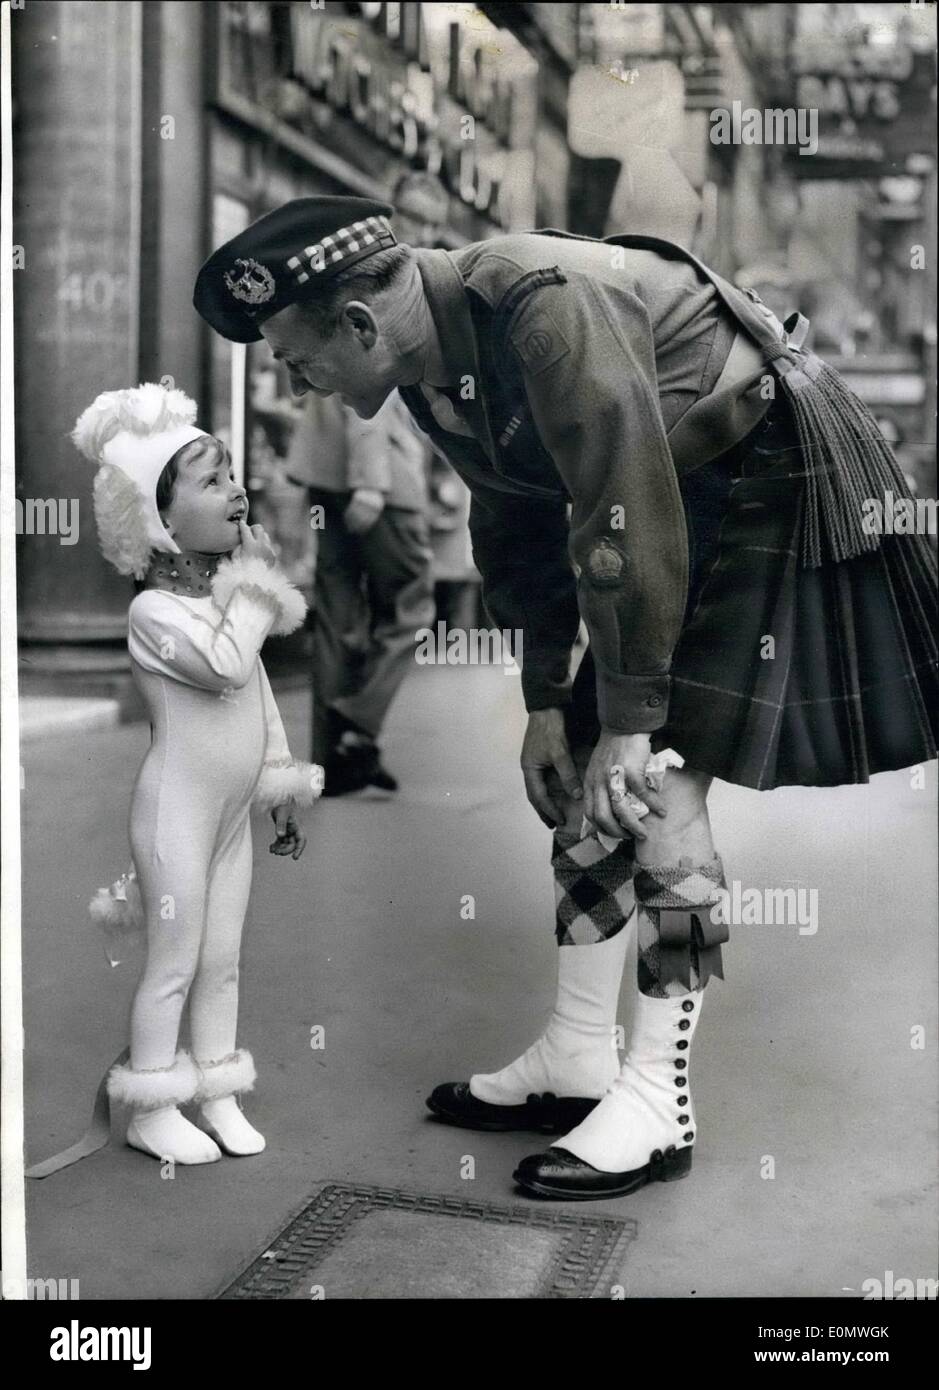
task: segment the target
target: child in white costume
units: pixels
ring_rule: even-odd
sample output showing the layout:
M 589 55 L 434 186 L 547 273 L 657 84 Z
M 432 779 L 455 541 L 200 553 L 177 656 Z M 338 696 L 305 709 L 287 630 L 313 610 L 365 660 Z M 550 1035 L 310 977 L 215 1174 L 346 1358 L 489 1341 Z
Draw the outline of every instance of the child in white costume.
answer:
M 85 456 L 102 465 L 95 479 L 95 511 L 102 552 L 118 570 L 145 582 L 129 609 L 128 645 L 134 677 L 148 708 L 154 736 L 133 790 L 129 835 L 147 935 L 147 959 L 132 1005 L 129 1066 L 116 1065 L 107 1076 L 109 1097 L 131 1107 L 127 1143 L 159 1158 L 192 1165 L 216 1161 L 224 1151 L 240 1155 L 261 1152 L 266 1142 L 243 1114 L 235 1097 L 253 1087 L 256 1073 L 250 1053 L 236 1046 L 240 941 L 253 870 L 250 807 L 272 810 L 278 830 L 273 852 L 298 858 L 306 842 L 291 811 L 311 804 L 321 791 L 321 769 L 292 759 L 259 652 L 268 634 L 289 634 L 304 621 L 305 601 L 276 566 L 276 557 L 261 527 L 248 528 L 246 491 L 233 480 L 225 446 L 194 425 L 196 406 L 179 391 L 147 383 L 135 390 L 103 393 L 79 418 L 72 438 Z M 182 1010 L 189 1000 L 191 1054 L 177 1049 Z M 199 1105 L 198 1126 L 184 1117 L 178 1107 L 189 1101 Z

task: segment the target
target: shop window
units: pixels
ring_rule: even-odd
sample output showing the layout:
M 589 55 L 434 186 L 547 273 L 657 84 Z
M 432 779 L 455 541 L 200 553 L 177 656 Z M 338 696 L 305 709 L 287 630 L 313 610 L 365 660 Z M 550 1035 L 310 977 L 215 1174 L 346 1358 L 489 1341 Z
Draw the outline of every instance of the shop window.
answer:
M 230 448 L 236 475 L 247 487 L 250 505 L 249 522 L 264 525 L 278 552 L 280 562 L 290 579 L 311 597 L 314 563 L 314 538 L 309 526 L 304 489 L 289 481 L 284 470 L 290 439 L 300 408 L 291 396 L 286 370 L 274 361 L 265 343 L 242 345 L 230 343 L 214 333 L 211 339 L 212 429 Z M 221 245 L 244 229 L 255 217 L 247 202 L 220 192 L 213 199 L 212 245 Z

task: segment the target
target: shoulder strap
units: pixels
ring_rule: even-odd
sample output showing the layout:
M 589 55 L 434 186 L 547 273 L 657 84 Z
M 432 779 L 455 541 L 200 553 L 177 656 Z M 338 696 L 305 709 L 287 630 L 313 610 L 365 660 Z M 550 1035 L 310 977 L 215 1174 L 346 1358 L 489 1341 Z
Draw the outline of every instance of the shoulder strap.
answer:
M 602 239 L 578 236 L 553 229 L 543 229 L 538 234 L 619 246 L 632 249 L 653 251 L 664 259 L 682 260 L 694 266 L 700 275 L 712 284 L 732 317 L 760 348 L 768 363 L 790 354 L 790 344 L 782 323 L 752 290 L 740 290 L 711 269 L 684 247 L 661 238 L 637 234 L 616 234 Z M 801 337 L 808 328 L 807 321 L 801 320 L 806 325 Z
M 713 285 L 725 306 L 737 322 L 762 350 L 768 361 L 787 354 L 789 344 L 783 324 L 752 290 L 743 290 L 733 285 L 681 246 L 658 238 L 639 235 L 616 235 L 604 239 L 608 244 L 621 245 L 637 249 L 651 250 L 666 259 L 681 259 L 693 265 L 699 273 Z

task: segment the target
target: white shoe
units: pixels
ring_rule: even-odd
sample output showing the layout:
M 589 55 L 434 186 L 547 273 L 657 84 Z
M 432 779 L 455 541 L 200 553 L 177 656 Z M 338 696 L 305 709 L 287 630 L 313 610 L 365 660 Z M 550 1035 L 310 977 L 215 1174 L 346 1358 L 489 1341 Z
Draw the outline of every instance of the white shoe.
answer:
M 107 1090 L 111 1102 L 124 1104 L 134 1111 L 126 1135 L 128 1145 L 161 1160 L 190 1165 L 209 1163 L 220 1159 L 221 1154 L 215 1142 L 181 1114 L 178 1107 L 194 1097 L 200 1076 L 190 1056 L 180 1050 L 173 1065 L 166 1068 L 135 1070 L 128 1065 L 117 1065 L 108 1073 Z
M 126 1140 L 127 1144 L 164 1162 L 169 1161 L 185 1165 L 197 1165 L 215 1162 L 221 1159 L 221 1151 L 212 1138 L 183 1116 L 175 1106 L 152 1111 L 142 1111 L 135 1114 L 128 1125 Z
M 266 1146 L 266 1139 L 250 1123 L 241 1110 L 236 1096 L 253 1089 L 256 1079 L 256 1070 L 252 1056 L 246 1049 L 240 1049 L 220 1061 L 212 1063 L 199 1063 L 200 1079 L 195 1098 L 200 1104 L 199 1120 L 205 1130 L 227 1154 L 234 1156 L 249 1156 L 262 1152 Z

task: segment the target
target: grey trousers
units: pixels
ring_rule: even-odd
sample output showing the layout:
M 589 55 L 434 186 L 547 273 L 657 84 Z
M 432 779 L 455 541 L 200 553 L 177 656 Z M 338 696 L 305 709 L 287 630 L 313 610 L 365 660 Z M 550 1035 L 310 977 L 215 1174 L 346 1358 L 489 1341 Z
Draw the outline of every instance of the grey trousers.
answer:
M 313 759 L 322 763 L 330 756 L 330 710 L 334 710 L 377 739 L 389 707 L 412 662 L 416 629 L 433 624 L 435 614 L 428 523 L 423 513 L 387 506 L 371 530 L 359 537 L 348 532 L 342 515 L 351 494 L 310 489 L 310 501 L 324 508 L 324 528 L 317 532 L 318 547 L 315 582 L 313 680 Z

